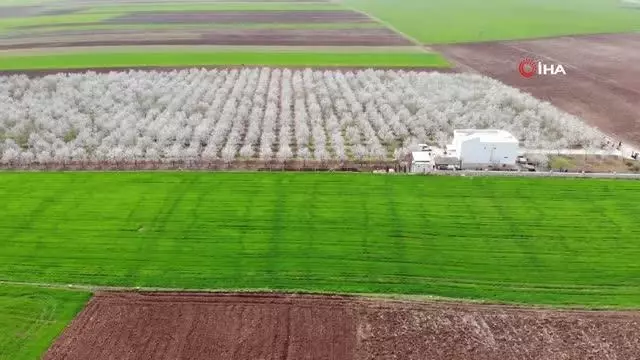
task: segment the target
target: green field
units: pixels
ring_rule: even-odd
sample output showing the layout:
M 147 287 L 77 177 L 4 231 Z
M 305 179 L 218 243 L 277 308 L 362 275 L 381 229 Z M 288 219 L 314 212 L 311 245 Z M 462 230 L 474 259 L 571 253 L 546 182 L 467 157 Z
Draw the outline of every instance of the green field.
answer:
M 231 65 L 264 66 L 290 66 L 295 67 L 318 66 L 326 67 L 357 66 L 422 67 L 448 67 L 448 63 L 440 54 L 434 53 L 410 52 L 337 52 L 289 51 L 235 51 L 203 52 L 183 50 L 182 52 L 141 52 L 137 51 L 112 53 L 98 52 L 82 52 L 58 53 L 52 56 L 47 54 L 17 55 L 0 56 L 0 70 L 55 69 L 65 69 L 99 67 L 166 66 Z
M 41 354 L 48 348 L 53 339 L 57 337 L 68 322 L 72 320 L 88 299 L 91 294 L 83 292 L 47 289 L 6 285 L 0 285 L 0 360 L 31 360 L 40 359 Z
M 402 32 L 427 44 L 486 41 L 495 40 L 521 39 L 564 35 L 640 31 L 640 11 L 622 6 L 620 0 L 493 0 L 487 1 L 463 0 L 341 0 L 346 5 L 364 11 L 395 27 Z
M 8 18 L 0 19 L 0 30 L 7 31 L 5 30 L 23 27 L 36 26 L 46 26 L 64 24 L 90 24 L 97 23 L 118 15 L 114 14 L 102 13 L 97 13 L 95 14 L 79 14 L 61 15 L 41 16 L 37 16 L 22 18 Z
M 104 2 L 90 6 L 80 12 L 72 14 L 0 19 L 0 32 L 25 34 L 24 26 L 46 26 L 41 29 L 33 29 L 33 36 L 52 30 L 105 30 L 115 28 L 135 29 L 137 25 L 116 26 L 112 24 L 102 25 L 100 21 L 133 11 L 194 11 L 217 10 L 317 10 L 354 9 L 362 11 L 381 21 L 386 26 L 392 27 L 412 39 L 425 44 L 434 44 L 532 38 L 564 35 L 640 31 L 640 11 L 625 6 L 618 0 L 493 0 L 487 1 L 465 0 L 341 0 L 336 3 L 290 3 L 266 2 L 244 3 L 237 2 L 179 3 L 116 5 Z M 268 54 L 270 48 L 265 46 L 265 51 L 257 52 L 248 51 L 195 57 L 192 62 L 185 54 L 166 55 L 152 54 L 146 59 L 133 54 L 116 53 L 100 61 L 90 54 L 79 54 L 79 60 L 66 57 L 59 59 L 57 53 L 47 53 L 52 59 L 0 56 L 1 69 L 27 69 L 105 66 L 109 67 L 151 65 L 165 66 L 202 65 L 242 65 L 317 66 L 397 66 L 402 67 L 449 66 L 441 56 L 433 54 L 386 55 L 354 54 L 347 57 L 328 52 L 308 54 L 303 48 L 298 53 Z M 303 25 L 299 28 L 340 28 L 367 27 L 371 25 L 335 24 Z M 59 0 L 42 1 L 44 5 L 58 8 L 66 6 Z M 0 0 L 0 4 L 16 6 L 17 0 Z M 164 24 L 150 24 L 149 28 L 172 28 Z M 253 24 L 238 24 L 239 28 L 253 27 Z M 271 26 L 257 24 L 254 28 L 267 28 Z M 275 25 L 284 28 L 297 28 L 291 25 Z M 24 60 L 25 68 L 15 63 Z M 232 26 L 212 25 L 227 28 Z
M 47 283 L 204 289 L 268 289 L 378 293 L 419 294 L 537 304 L 630 307 L 640 307 L 640 245 L 637 234 L 637 214 L 640 210 L 640 182 L 632 181 L 510 178 L 472 178 L 293 173 L 2 173 L 0 182 L 0 280 Z

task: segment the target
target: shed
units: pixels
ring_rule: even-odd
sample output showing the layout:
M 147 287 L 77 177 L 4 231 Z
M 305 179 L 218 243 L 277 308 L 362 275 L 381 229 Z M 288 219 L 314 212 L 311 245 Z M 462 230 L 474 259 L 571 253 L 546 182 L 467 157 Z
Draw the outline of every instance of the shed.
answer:
M 456 156 L 460 159 L 461 168 L 480 168 L 489 166 L 498 167 L 510 167 L 515 166 L 519 151 L 519 142 L 513 135 L 506 131 L 494 129 L 464 129 L 460 130 L 454 130 L 454 137 L 450 148 L 455 149 Z
M 425 151 L 416 151 L 411 153 L 411 173 L 422 173 L 433 170 L 433 160 L 431 152 Z

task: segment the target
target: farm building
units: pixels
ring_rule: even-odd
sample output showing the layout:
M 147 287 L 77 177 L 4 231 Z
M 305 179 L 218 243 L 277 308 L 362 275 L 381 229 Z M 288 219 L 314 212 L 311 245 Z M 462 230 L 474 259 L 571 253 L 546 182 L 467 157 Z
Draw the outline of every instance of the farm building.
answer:
M 434 166 L 433 159 L 430 151 L 416 151 L 411 153 L 411 168 L 410 172 L 415 173 L 424 173 L 433 170 Z
M 513 135 L 508 132 L 503 130 L 487 129 L 464 129 L 460 130 L 454 130 L 454 135 L 452 144 L 447 146 L 447 155 L 457 157 L 460 161 L 461 168 L 483 168 L 488 166 L 497 167 L 508 167 L 515 166 L 519 150 L 519 142 Z

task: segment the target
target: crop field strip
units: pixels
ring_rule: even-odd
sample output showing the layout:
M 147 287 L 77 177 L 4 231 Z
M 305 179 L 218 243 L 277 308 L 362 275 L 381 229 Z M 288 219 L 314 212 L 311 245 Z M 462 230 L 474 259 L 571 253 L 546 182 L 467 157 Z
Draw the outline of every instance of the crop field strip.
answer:
M 47 349 L 51 343 L 82 308 L 90 296 L 89 292 L 84 292 L 0 284 L 0 360 L 27 360 L 39 358 Z
M 506 0 L 495 0 L 479 3 L 473 0 L 454 0 L 446 2 L 432 2 L 405 0 L 342 0 L 338 2 L 316 1 L 312 2 L 294 1 L 248 1 L 236 0 L 232 2 L 200 1 L 192 1 L 180 3 L 173 1 L 120 1 L 116 3 L 112 1 L 27 1 L 3 0 L 0 5 L 18 6 L 33 5 L 48 9 L 75 9 L 82 8 L 81 12 L 109 12 L 124 8 L 132 10 L 162 10 L 177 11 L 227 8 L 236 10 L 249 9 L 299 9 L 304 6 L 309 10 L 322 8 L 335 10 L 347 7 L 359 10 L 378 18 L 408 35 L 426 44 L 468 42 L 532 38 L 565 35 L 639 31 L 640 15 L 636 9 L 622 6 L 615 2 L 605 2 L 597 0 L 571 0 L 560 2 L 552 0 L 514 2 Z M 457 20 L 458 27 L 452 28 L 450 23 Z M 458 9 L 466 9 L 463 15 Z M 590 19 L 587 23 L 584 19 Z
M 0 176 L 0 239 L 0 279 L 9 281 L 201 289 L 232 288 L 416 294 L 538 304 L 636 307 L 640 301 L 637 260 L 640 254 L 633 214 L 639 212 L 639 182 L 627 181 L 544 179 L 392 177 L 342 174 L 142 173 L 5 173 Z
M 279 24 L 255 24 L 251 23 L 221 24 L 122 24 L 115 25 L 111 24 L 97 24 L 90 23 L 84 24 L 67 25 L 63 24 L 28 27 L 14 30 L 8 33 L 0 34 L 0 39 L 5 38 L 32 37 L 36 35 L 40 36 L 55 35 L 56 32 L 63 31 L 72 32 L 101 31 L 144 30 L 144 31 L 165 29 L 172 30 L 199 30 L 203 31 L 211 29 L 297 29 L 301 30 L 308 29 L 369 29 L 384 28 L 384 26 L 378 23 L 327 23 L 291 24 L 287 23 Z M 418 51 L 421 49 L 412 45 L 412 51 Z M 329 50 L 336 51 L 340 49 L 337 46 Z M 95 50 L 102 51 L 102 47 Z M 375 46 L 370 48 L 375 51 Z
M 199 12 L 189 11 L 169 12 L 149 11 L 127 14 L 105 20 L 106 23 L 123 24 L 168 23 L 300 23 L 304 24 L 309 23 L 369 23 L 374 21 L 372 19 L 360 13 L 347 10 L 338 10 L 334 11 L 328 10 L 319 11 L 297 10 L 274 11 L 252 10 L 245 10 L 241 11 L 217 11 Z
M 205 45 L 225 46 L 230 45 L 263 46 L 265 50 L 258 54 L 248 54 L 246 63 L 256 65 L 357 66 L 442 67 L 449 66 L 442 57 L 417 46 L 413 42 L 363 13 L 345 8 L 341 4 L 325 2 L 315 3 L 260 2 L 200 3 L 120 4 L 116 6 L 72 6 L 64 2 L 28 10 L 35 16 L 0 19 L 0 51 L 27 49 L 42 49 L 41 55 L 51 54 L 56 47 L 80 47 L 182 45 L 200 46 Z M 416 46 L 410 53 L 421 51 L 425 56 L 408 55 L 403 57 L 394 54 L 387 60 L 380 56 L 369 58 L 356 55 L 351 60 L 346 54 L 332 59 L 335 53 L 354 46 L 383 47 L 395 46 L 402 47 Z M 277 54 L 270 54 L 266 51 L 273 46 L 334 46 L 335 50 L 330 50 L 316 57 L 312 54 L 288 61 Z M 209 56 L 219 60 L 185 62 L 194 65 L 224 65 L 226 60 L 214 53 Z M 237 53 L 238 61 L 230 61 L 229 65 L 246 64 L 240 60 L 246 51 Z M 142 64 L 139 59 L 133 55 L 127 62 L 133 66 Z M 153 63 L 154 57 L 142 62 L 147 65 L 164 65 Z M 1 59 L 12 62 L 11 55 L 2 54 Z M 253 63 L 251 59 L 259 56 L 262 61 Z M 185 61 L 179 61 L 174 65 L 181 66 Z M 93 67 L 90 62 L 82 67 Z M 144 24 L 152 24 L 145 29 Z
M 138 46 L 151 45 L 225 45 L 304 46 L 408 46 L 412 44 L 409 40 L 400 37 L 389 29 L 381 28 L 330 29 L 254 29 L 243 29 L 176 30 L 155 30 L 151 31 L 121 30 L 108 30 L 100 32 L 57 32 L 57 36 L 22 37 L 6 39 L 0 39 L 0 50 L 84 46 L 117 46 L 134 45 Z
M 248 50 L 241 50 L 206 52 L 196 49 L 191 50 L 185 49 L 181 52 L 163 51 L 153 51 L 145 54 L 136 49 L 124 49 L 111 53 L 88 51 L 84 48 L 78 51 L 71 48 L 53 48 L 47 53 L 34 53 L 30 48 L 26 54 L 15 53 L 0 56 L 0 73 L 40 74 L 45 73 L 54 74 L 64 71 L 85 71 L 95 69 L 103 70 L 107 69 L 124 70 L 131 68 L 141 70 L 148 68 L 162 67 L 166 68 L 213 67 L 225 68 L 229 66 L 265 66 L 303 68 L 311 67 L 325 69 L 347 68 L 354 70 L 370 67 L 393 69 L 401 68 L 423 70 L 448 69 L 449 63 L 439 54 L 410 51 L 385 53 L 372 50 L 364 50 L 360 47 L 354 52 L 338 50 L 317 51 L 304 47 L 296 51 L 291 50 L 271 52 L 266 49 L 256 49 L 250 46 Z
M 123 10 L 116 12 L 79 13 L 26 17 L 11 17 L 0 20 L 0 28 L 6 31 L 15 30 L 27 30 L 33 28 L 49 27 L 53 28 L 62 26 L 69 27 L 85 25 L 112 25 L 114 29 L 119 25 L 141 24 L 173 26 L 178 27 L 182 24 L 222 25 L 237 24 L 278 24 L 340 24 L 357 26 L 366 23 L 377 23 L 363 14 L 349 10 L 337 8 L 315 9 L 298 8 L 281 10 L 277 9 L 272 10 L 268 9 L 256 10 L 251 9 L 243 10 L 226 9 L 218 10 L 214 8 L 210 10 L 153 11 L 127 12 Z
M 163 16 L 179 17 L 186 19 L 194 14 L 198 14 L 209 17 L 210 22 L 230 22 L 241 23 L 242 12 L 247 12 L 245 23 L 269 22 L 264 17 L 271 17 L 271 22 L 280 21 L 295 22 L 292 16 L 298 13 L 301 17 L 315 13 L 319 16 L 333 14 L 343 18 L 334 20 L 329 19 L 325 21 L 333 23 L 340 22 L 349 23 L 348 18 L 353 18 L 358 24 L 364 21 L 373 22 L 364 15 L 345 8 L 337 4 L 300 4 L 261 3 L 256 4 L 246 3 L 225 3 L 191 4 L 187 3 L 168 6 L 164 5 L 155 6 L 149 5 L 128 10 L 127 6 L 120 6 L 112 8 L 76 9 L 31 10 L 32 16 L 11 16 L 14 14 L 19 15 L 19 12 L 13 11 L 0 18 L 0 29 L 8 30 L 41 26 L 50 26 L 63 25 L 67 26 L 85 24 L 98 24 L 110 19 L 119 19 L 129 22 L 137 18 L 137 22 L 146 18 L 147 23 L 153 24 Z M 262 20 L 258 17 L 260 13 L 264 13 Z M 252 19 L 247 16 L 253 16 L 253 21 L 246 21 Z M 287 20 L 286 13 L 291 14 Z M 147 18 L 152 14 L 153 18 Z M 275 16 L 280 16 L 276 20 Z

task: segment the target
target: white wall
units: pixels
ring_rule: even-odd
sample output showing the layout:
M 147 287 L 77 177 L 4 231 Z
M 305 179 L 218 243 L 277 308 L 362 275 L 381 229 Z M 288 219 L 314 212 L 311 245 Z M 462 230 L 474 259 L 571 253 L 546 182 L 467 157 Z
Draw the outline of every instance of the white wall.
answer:
M 429 162 L 412 162 L 410 172 L 415 173 L 423 173 L 428 172 L 433 170 L 433 164 Z
M 485 165 L 498 164 L 515 165 L 518 154 L 519 147 L 517 143 L 484 143 L 478 138 L 474 138 L 460 143 L 458 152 L 462 162 L 462 166 L 476 164 Z

